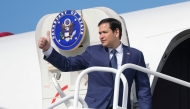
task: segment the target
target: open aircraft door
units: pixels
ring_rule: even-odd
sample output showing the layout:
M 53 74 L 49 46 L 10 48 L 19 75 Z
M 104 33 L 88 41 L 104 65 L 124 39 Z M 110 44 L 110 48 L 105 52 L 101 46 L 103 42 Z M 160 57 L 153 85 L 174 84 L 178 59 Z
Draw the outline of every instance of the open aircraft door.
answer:
M 185 30 L 176 35 L 170 42 L 163 55 L 158 67 L 157 71 L 176 78 L 189 82 L 190 82 L 190 29 L 186 29 L 188 30 Z M 189 109 L 190 107 L 189 103 L 190 99 L 190 89 L 181 85 L 171 82 L 155 77 L 153 81 L 152 87 L 153 97 L 153 109 Z

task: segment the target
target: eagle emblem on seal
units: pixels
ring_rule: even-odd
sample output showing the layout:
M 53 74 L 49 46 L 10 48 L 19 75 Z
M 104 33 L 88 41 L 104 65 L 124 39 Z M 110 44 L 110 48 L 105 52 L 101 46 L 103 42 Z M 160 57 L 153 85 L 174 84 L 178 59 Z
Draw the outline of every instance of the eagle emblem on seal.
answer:
M 71 21 L 68 17 L 67 19 L 65 19 L 61 25 L 61 30 L 60 35 L 61 39 L 67 41 L 67 42 L 71 40 L 72 40 L 73 36 L 76 34 L 76 30 L 73 30 L 75 24 L 72 22 Z

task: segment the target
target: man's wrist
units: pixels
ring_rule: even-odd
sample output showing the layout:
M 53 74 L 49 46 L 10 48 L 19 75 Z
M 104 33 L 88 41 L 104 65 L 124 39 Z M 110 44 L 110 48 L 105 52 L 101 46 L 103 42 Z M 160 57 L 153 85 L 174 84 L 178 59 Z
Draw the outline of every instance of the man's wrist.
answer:
M 51 54 L 53 50 L 53 47 L 51 46 L 50 45 L 49 49 L 45 50 L 47 51 L 43 50 L 43 54 L 48 58 Z

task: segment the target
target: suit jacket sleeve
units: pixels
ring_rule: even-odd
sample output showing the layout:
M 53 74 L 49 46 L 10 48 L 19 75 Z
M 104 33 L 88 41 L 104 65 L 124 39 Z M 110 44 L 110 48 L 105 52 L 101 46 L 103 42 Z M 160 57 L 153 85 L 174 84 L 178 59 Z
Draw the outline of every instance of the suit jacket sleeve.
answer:
M 44 58 L 44 59 L 60 70 L 63 71 L 73 71 L 82 70 L 88 67 L 90 60 L 89 47 L 88 47 L 85 52 L 80 55 L 78 55 L 74 57 L 68 57 L 68 58 L 60 54 L 54 49 L 53 50 L 50 56 L 46 59 L 45 55 Z
M 151 93 L 149 80 L 148 75 L 148 74 L 138 71 L 137 72 L 135 76 L 136 92 L 137 97 L 140 109 L 152 109 L 152 97 Z M 142 53 L 143 52 L 141 52 L 138 64 L 140 66 L 145 67 L 144 57 Z

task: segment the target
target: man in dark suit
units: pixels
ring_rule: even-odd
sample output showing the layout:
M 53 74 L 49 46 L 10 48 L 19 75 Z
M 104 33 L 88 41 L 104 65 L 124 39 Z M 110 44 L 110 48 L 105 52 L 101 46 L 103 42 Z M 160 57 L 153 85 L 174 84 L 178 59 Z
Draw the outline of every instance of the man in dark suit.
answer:
M 50 34 L 51 33 L 47 32 L 47 38 L 43 37 L 39 40 L 38 45 L 43 51 L 45 55 L 44 59 L 49 62 L 60 70 L 65 72 L 70 71 L 82 70 L 90 67 L 97 66 L 118 68 L 122 65 L 128 63 L 132 63 L 140 66 L 145 67 L 144 58 L 142 52 L 134 48 L 129 47 L 124 45 L 120 41 L 122 34 L 122 30 L 121 23 L 117 20 L 113 18 L 107 18 L 100 21 L 98 25 L 99 29 L 100 40 L 102 44 L 98 45 L 95 45 L 87 47 L 86 51 L 80 55 L 74 57 L 70 57 L 66 58 L 66 57 L 61 55 L 51 47 L 50 42 Z M 87 93 L 85 99 L 86 102 L 90 108 L 105 109 L 111 109 L 113 104 L 113 100 L 114 84 L 113 74 L 109 73 L 99 72 L 92 72 L 88 74 L 88 86 Z M 123 73 L 128 80 L 129 90 L 129 95 L 130 95 L 131 90 L 130 90 L 134 79 L 135 80 L 136 86 L 136 92 L 139 105 L 140 109 L 152 109 L 152 99 L 151 95 L 149 79 L 147 74 L 131 69 L 126 69 Z M 119 104 L 121 107 L 122 103 L 123 87 L 121 82 L 120 87 L 119 100 Z M 128 100 L 127 109 L 131 109 L 130 96 L 128 96 Z M 116 63 L 116 65 L 111 64 L 113 59 Z

